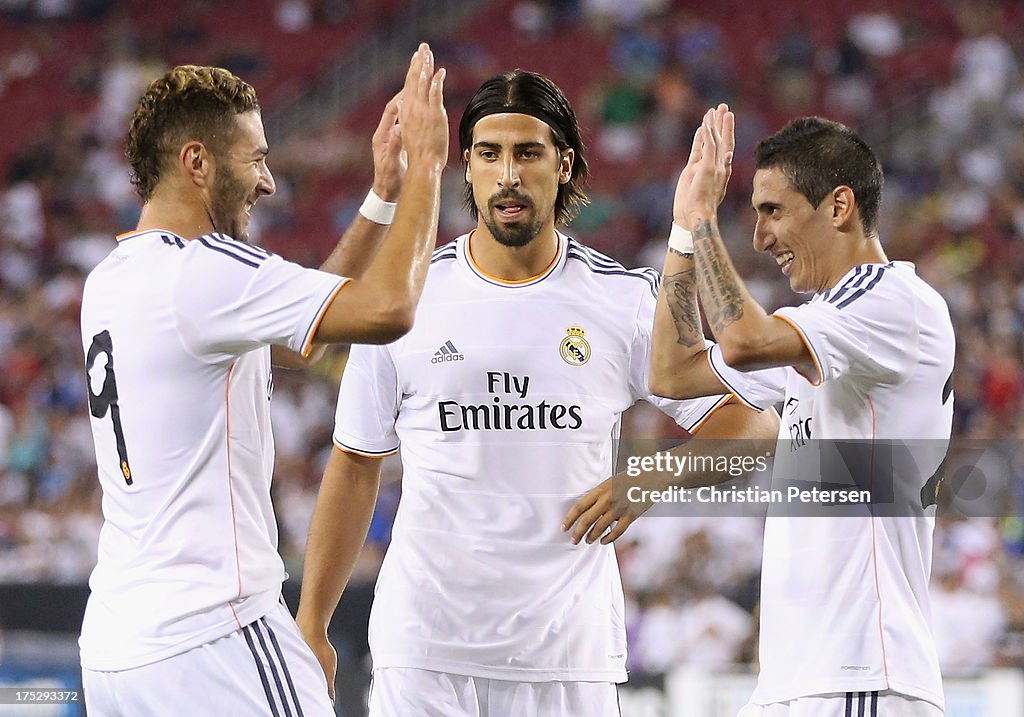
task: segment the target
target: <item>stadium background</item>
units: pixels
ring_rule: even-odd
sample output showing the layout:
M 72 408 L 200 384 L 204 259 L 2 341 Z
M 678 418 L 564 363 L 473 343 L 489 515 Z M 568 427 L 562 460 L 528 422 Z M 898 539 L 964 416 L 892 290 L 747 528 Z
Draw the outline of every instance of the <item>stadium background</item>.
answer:
M 725 100 L 737 111 L 737 165 L 723 217 L 733 255 L 761 303 L 774 307 L 796 301 L 772 265 L 749 249 L 752 144 L 793 116 L 817 112 L 857 127 L 879 151 L 887 176 L 881 234 L 890 258 L 911 259 L 948 300 L 958 330 L 955 436 L 1015 442 L 1022 432 L 1024 287 L 1024 7 L 1016 1 L 858 0 L 837 4 L 806 0 L 685 2 L 669 0 L 191 0 L 158 3 L 105 0 L 0 0 L 0 563 L 0 684 L 76 685 L 79 625 L 100 522 L 77 320 L 83 276 L 112 246 L 112 235 L 133 228 L 138 212 L 121 152 L 127 117 L 147 81 L 175 63 L 218 64 L 254 83 L 263 103 L 278 193 L 260 202 L 252 231 L 265 246 L 306 265 L 317 265 L 354 214 L 371 179 L 369 136 L 415 42 L 426 38 L 449 73 L 446 103 L 453 126 L 476 85 L 493 73 L 518 66 L 546 73 L 563 87 L 581 116 L 592 166 L 591 201 L 569 232 L 628 265 L 661 265 L 675 178 L 704 107 Z M 631 682 L 622 699 L 625 717 L 732 715 L 749 693 L 755 642 L 760 529 L 756 519 L 650 520 L 637 523 L 618 547 L 628 603 Z M 999 717 L 1024 714 L 1024 532 L 1020 451 L 1009 451 L 1014 480 L 1003 517 L 939 519 L 933 582 L 934 618 L 953 716 Z M 278 455 L 275 491 L 284 553 L 292 578 L 286 592 L 294 609 L 306 528 L 330 441 L 335 389 L 345 353 L 338 350 L 307 375 L 277 372 L 273 406 Z M 389 462 L 372 533 L 331 631 L 341 656 L 339 710 L 359 716 L 366 678 L 365 618 L 399 492 L 397 462 Z M 454 151 L 445 184 L 440 237 L 442 244 L 471 226 L 460 204 L 462 175 Z M 661 414 L 642 405 L 626 415 L 624 435 L 644 438 L 681 436 Z M 80 715 L 74 707 L 37 708 L 31 714 Z

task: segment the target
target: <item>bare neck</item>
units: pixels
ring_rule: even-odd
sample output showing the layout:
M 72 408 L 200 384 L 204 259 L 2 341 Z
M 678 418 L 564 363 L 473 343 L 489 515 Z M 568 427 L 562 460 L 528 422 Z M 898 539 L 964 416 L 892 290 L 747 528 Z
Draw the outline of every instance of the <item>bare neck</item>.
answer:
M 205 206 L 194 198 L 185 197 L 171 187 L 160 187 L 143 206 L 137 229 L 141 231 L 160 229 L 172 232 L 184 239 L 194 239 L 214 231 L 213 223 Z
M 862 235 L 856 240 L 849 243 L 847 250 L 838 257 L 833 270 L 819 293 L 823 292 L 836 286 L 845 275 L 856 266 L 873 263 L 885 264 L 889 261 L 876 234 L 870 235 Z
M 492 236 L 482 220 L 469 238 L 469 252 L 475 264 L 488 275 L 510 282 L 527 280 L 542 274 L 554 261 L 559 251 L 559 237 L 552 224 L 546 225 L 537 236 L 524 247 L 511 247 L 503 245 Z

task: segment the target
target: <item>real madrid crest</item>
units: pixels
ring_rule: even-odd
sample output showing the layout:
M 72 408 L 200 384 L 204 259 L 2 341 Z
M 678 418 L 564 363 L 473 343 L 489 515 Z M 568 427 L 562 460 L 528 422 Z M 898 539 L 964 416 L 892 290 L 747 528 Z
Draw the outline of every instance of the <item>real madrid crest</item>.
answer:
M 575 326 L 571 326 L 566 329 L 567 336 L 561 341 L 559 349 L 561 357 L 567 364 L 575 366 L 581 366 L 587 363 L 591 355 L 591 348 L 585 337 L 585 331 L 581 327 Z

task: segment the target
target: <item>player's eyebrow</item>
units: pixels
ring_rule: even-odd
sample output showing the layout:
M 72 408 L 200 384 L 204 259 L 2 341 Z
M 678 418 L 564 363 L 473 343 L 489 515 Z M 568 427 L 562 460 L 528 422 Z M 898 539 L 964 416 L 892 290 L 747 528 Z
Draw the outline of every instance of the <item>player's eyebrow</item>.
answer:
M 766 201 L 753 206 L 754 211 L 759 212 L 767 212 L 773 209 L 780 208 L 781 205 L 771 202 Z
M 544 149 L 547 145 L 542 142 L 523 142 L 513 145 L 513 150 L 520 151 L 530 149 Z M 500 143 L 483 141 L 479 141 L 474 144 L 474 149 L 482 149 L 499 150 L 503 147 Z
M 260 157 L 266 157 L 269 153 L 269 146 L 262 146 L 256 148 L 253 152 L 253 156 Z

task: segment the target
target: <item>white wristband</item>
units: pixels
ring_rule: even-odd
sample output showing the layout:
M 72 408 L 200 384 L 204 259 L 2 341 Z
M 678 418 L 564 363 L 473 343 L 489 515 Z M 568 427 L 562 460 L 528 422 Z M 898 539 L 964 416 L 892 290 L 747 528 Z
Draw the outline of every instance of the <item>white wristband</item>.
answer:
M 388 202 L 379 197 L 371 188 L 364 201 L 358 211 L 365 218 L 377 224 L 384 225 L 390 225 L 394 219 L 397 203 L 392 202 Z
M 694 251 L 693 233 L 673 222 L 668 240 L 668 244 L 669 248 L 683 254 L 692 255 Z

